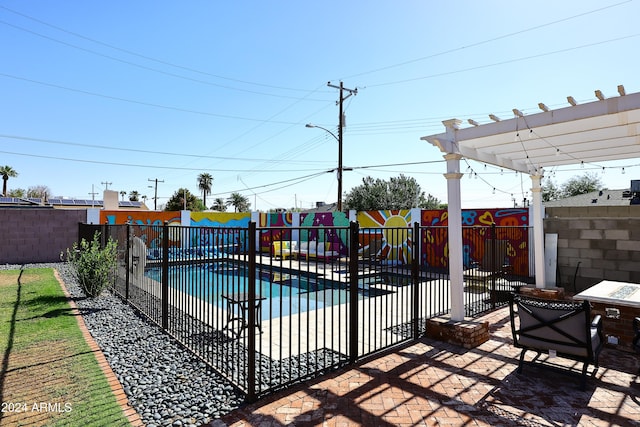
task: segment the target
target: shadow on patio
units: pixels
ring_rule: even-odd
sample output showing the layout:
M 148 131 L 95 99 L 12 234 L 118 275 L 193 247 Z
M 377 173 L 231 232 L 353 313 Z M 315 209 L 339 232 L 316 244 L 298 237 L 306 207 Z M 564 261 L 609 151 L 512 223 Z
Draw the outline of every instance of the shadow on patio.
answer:
M 211 424 L 215 426 L 309 426 L 314 425 L 337 426 L 361 425 L 372 426 L 586 426 L 640 426 L 640 380 L 637 376 L 639 358 L 634 354 L 606 347 L 600 356 L 600 367 L 595 376 L 588 378 L 585 392 L 579 390 L 579 372 L 581 365 L 558 357 L 543 367 L 526 364 L 521 375 L 516 374 L 519 351 L 512 346 L 507 307 L 483 317 L 491 326 L 491 339 L 478 347 L 470 350 L 423 338 L 417 342 L 395 349 L 358 365 L 294 387 L 242 408 Z

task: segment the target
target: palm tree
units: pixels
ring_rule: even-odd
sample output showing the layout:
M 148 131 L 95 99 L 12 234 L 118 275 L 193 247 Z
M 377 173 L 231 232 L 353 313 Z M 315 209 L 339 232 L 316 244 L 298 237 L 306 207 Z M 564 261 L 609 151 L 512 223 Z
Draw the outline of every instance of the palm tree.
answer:
M 234 207 L 235 212 L 243 212 L 248 211 L 250 207 L 250 203 L 248 198 L 244 196 L 239 193 L 232 193 L 227 200 L 227 205 L 235 206 Z
M 3 190 L 2 195 L 6 197 L 7 191 L 7 182 L 10 177 L 16 177 L 18 176 L 18 172 L 13 169 L 12 167 L 8 166 L 2 166 L 4 167 L 0 167 L 0 175 L 2 176 L 3 182 Z
M 222 198 L 215 198 L 214 203 L 211 207 L 211 209 L 217 211 L 221 212 L 225 212 L 227 207 L 227 206 L 224 199 Z
M 212 188 L 213 178 L 211 174 L 207 173 L 200 173 L 197 178 L 198 182 L 198 187 L 203 193 L 203 203 L 206 208 L 206 195 L 210 193 Z
M 129 194 L 129 200 L 132 201 L 139 201 L 139 199 L 140 195 L 138 191 L 134 190 L 132 190 Z
M 120 191 L 119 194 L 121 195 L 123 202 L 124 200 L 124 198 L 127 193 L 125 192 L 127 191 Z

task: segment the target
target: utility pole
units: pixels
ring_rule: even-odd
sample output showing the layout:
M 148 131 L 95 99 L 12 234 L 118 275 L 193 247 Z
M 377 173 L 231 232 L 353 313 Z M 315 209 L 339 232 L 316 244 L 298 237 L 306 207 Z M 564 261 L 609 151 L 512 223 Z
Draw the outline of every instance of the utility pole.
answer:
M 95 201 L 95 195 L 99 194 L 98 193 L 94 191 L 94 186 L 92 183 L 92 192 L 88 193 L 91 195 L 92 195 L 92 208 L 94 207 Z
M 158 182 L 163 183 L 165 182 L 162 180 L 158 180 L 157 178 L 155 179 L 148 179 L 148 181 L 153 182 L 155 181 L 154 204 L 154 210 L 157 210 L 157 194 Z
M 101 182 L 101 184 L 105 185 L 105 190 L 108 190 L 108 186 L 112 184 L 112 182 L 108 182 L 104 181 L 106 182 Z
M 339 86 L 333 85 L 329 81 L 327 84 L 328 87 L 339 89 L 339 101 L 337 102 L 339 106 L 338 148 L 339 149 L 338 162 L 338 189 L 337 210 L 341 212 L 342 210 L 342 185 L 343 163 L 343 129 L 344 123 L 343 102 L 352 95 L 357 95 L 357 89 L 349 89 L 344 87 L 342 81 L 340 81 Z M 344 94 L 345 91 L 349 93 L 345 97 Z

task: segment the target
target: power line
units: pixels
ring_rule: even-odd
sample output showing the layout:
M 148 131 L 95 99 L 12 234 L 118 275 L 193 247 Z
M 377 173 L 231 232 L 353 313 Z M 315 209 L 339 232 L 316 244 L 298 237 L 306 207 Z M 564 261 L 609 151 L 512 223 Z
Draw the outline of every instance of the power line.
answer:
M 173 170 L 181 170 L 207 172 L 209 171 L 228 172 L 259 172 L 254 169 L 242 170 L 243 169 L 195 168 L 171 166 L 162 166 L 146 164 L 136 164 L 95 160 L 80 159 L 32 154 L 4 151 L 0 151 L 0 153 L 21 156 L 57 160 L 85 163 L 111 165 L 118 166 L 142 168 L 162 169 Z M 288 169 L 289 172 L 308 171 L 309 169 L 298 170 Z M 262 172 L 283 172 L 281 171 L 265 171 Z
M 225 147 L 232 143 L 249 134 L 267 123 L 273 123 L 273 119 L 288 110 L 293 107 L 304 99 L 303 98 L 291 104 L 272 115 L 267 119 L 255 125 L 255 126 L 241 134 L 235 137 L 223 144 L 218 149 Z M 291 123 L 288 128 L 283 129 L 267 138 L 242 150 L 238 153 L 243 153 L 252 149 L 270 140 L 292 128 L 300 126 L 300 123 Z M 316 114 L 323 109 L 327 107 L 325 106 L 312 114 Z M 317 91 L 319 87 L 309 94 L 309 95 Z
M 0 138 L 14 139 L 19 140 L 39 142 L 62 145 L 118 151 L 160 155 L 165 155 L 173 157 L 180 156 L 184 157 L 203 158 L 222 160 L 228 160 L 254 162 L 266 162 L 281 163 L 282 159 L 247 158 L 224 156 L 216 156 L 197 154 L 193 154 L 178 152 L 171 152 L 148 150 L 129 148 L 115 147 L 103 145 L 80 143 L 48 139 L 30 137 L 13 135 L 0 134 Z M 323 163 L 322 161 L 314 160 L 300 160 L 296 162 L 303 164 L 306 163 Z
M 33 21 L 57 30 L 108 48 L 115 50 L 150 61 L 184 70 L 220 79 L 251 85 L 275 89 L 302 92 L 309 92 L 305 89 L 291 88 L 260 83 L 222 76 L 193 68 L 177 64 L 142 54 L 94 39 L 86 36 L 49 23 L 26 14 L 16 11 L 0 4 L 0 8 L 17 15 L 24 17 Z
M 400 80 L 369 85 L 366 87 L 376 87 L 387 86 L 406 83 L 433 78 L 451 75 L 465 72 L 478 70 L 528 60 L 556 54 L 569 52 L 575 50 L 581 49 L 628 39 L 640 36 L 640 33 L 637 33 L 629 35 L 606 40 L 548 52 L 506 60 L 498 62 L 461 69 L 412 78 Z
M 183 108 L 152 103 L 130 99 L 102 94 L 45 82 L 4 73 L 0 73 L 0 75 L 5 77 L 54 88 L 96 97 L 123 102 L 181 112 L 228 119 L 258 122 L 263 122 L 266 120 L 260 119 L 221 114 L 200 111 Z M 274 121 L 270 121 L 270 123 L 291 125 L 294 122 Z
M 490 43 L 496 41 L 539 29 L 585 16 L 632 2 L 634 0 L 628 0 L 621 2 L 582 13 L 543 24 L 531 27 L 492 38 L 473 43 L 469 45 L 462 46 L 446 50 L 426 56 L 406 61 L 364 72 L 347 76 L 344 79 L 357 77 L 399 67 L 452 53 Z
M 316 173 L 300 177 L 285 180 L 269 184 L 265 184 L 253 187 L 249 187 L 244 184 L 245 188 L 237 190 L 226 191 L 222 193 L 215 193 L 211 195 L 219 195 L 247 190 L 252 191 L 256 189 L 264 188 L 282 184 L 287 183 L 293 183 L 284 186 L 259 193 L 255 194 L 262 194 L 267 192 L 274 191 L 291 186 L 295 185 L 313 178 L 321 176 L 327 173 L 327 171 Z
M 225 89 L 230 90 L 254 94 L 273 97 L 293 99 L 298 99 L 297 97 L 274 94 L 239 88 L 232 87 L 189 77 L 182 75 L 161 70 L 129 61 L 88 49 L 48 36 L 42 34 L 8 22 L 0 20 L 0 23 L 18 30 L 32 34 L 50 41 L 88 53 L 145 70 L 150 71 L 171 77 L 177 78 L 193 82 Z M 325 102 L 325 100 L 315 99 L 309 99 L 307 100 Z

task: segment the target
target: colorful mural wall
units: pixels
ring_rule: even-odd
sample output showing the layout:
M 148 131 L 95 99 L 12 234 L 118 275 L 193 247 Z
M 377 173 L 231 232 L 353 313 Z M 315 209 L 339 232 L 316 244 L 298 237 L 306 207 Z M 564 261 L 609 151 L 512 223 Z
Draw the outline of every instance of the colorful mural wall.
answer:
M 215 212 L 190 212 L 191 227 L 203 227 L 198 233 L 191 233 L 190 247 L 214 247 L 229 253 L 245 252 L 248 249 L 243 246 L 246 244 L 246 230 L 248 229 L 251 218 L 251 214 L 247 212 L 239 213 Z
M 358 212 L 357 216 L 357 220 L 361 229 L 360 238 L 360 250 L 367 254 L 388 263 L 395 264 L 410 264 L 413 256 L 412 249 L 413 244 L 411 239 L 409 230 L 412 226 L 412 223 L 420 218 L 415 218 L 416 210 L 381 210 L 379 211 L 370 211 Z M 381 233 L 372 232 L 369 228 L 381 228 Z
M 104 223 L 113 224 L 125 224 L 128 222 L 135 225 L 163 225 L 166 220 L 170 225 L 181 224 L 180 212 L 172 211 L 144 211 L 104 210 L 100 210 L 100 221 L 103 225 Z
M 327 242 L 331 244 L 331 250 L 339 252 L 342 255 L 348 255 L 348 228 L 335 229 L 330 227 L 349 227 L 349 220 L 347 216 L 344 212 L 320 212 L 318 213 L 301 213 L 300 227 L 315 227 L 312 229 L 302 229 L 300 235 L 300 241 L 310 241 Z
M 247 212 L 240 213 L 220 212 L 191 212 L 190 214 L 191 226 L 196 227 L 225 227 L 248 228 L 251 218 L 251 214 Z
M 258 222 L 260 250 L 270 252 L 272 241 L 283 240 L 330 242 L 333 250 L 347 256 L 349 216 L 343 212 L 297 213 L 260 213 L 253 216 L 249 213 L 203 212 L 191 212 L 189 226 L 221 229 L 230 228 L 228 233 L 221 230 L 193 234 L 198 241 L 180 242 L 183 237 L 179 231 L 170 234 L 170 241 L 175 245 L 202 246 L 206 245 L 238 247 L 246 240 L 239 230 L 246 230 L 253 217 Z M 421 264 L 429 268 L 448 268 L 447 210 L 412 210 L 387 210 L 359 212 L 354 216 L 360 226 L 359 251 L 386 263 L 395 264 L 409 264 L 412 259 L 412 234 L 410 230 L 415 222 L 426 228 L 421 237 Z M 510 265 L 515 274 L 528 275 L 529 264 L 528 209 L 479 209 L 462 211 L 464 266 L 468 268 L 485 260 L 489 226 L 496 223 L 496 238 L 505 249 L 504 262 Z M 160 232 L 151 230 L 168 222 L 171 227 L 181 225 L 181 212 L 147 211 L 118 211 L 100 211 L 101 223 L 122 224 L 129 222 L 136 227 L 135 233 L 151 248 L 159 246 Z
M 348 230 L 335 230 L 331 227 L 349 227 L 349 220 L 347 214 L 342 212 L 298 213 L 260 213 L 258 225 L 260 232 L 260 244 L 262 252 L 269 252 L 272 241 L 285 240 L 297 240 L 303 242 L 310 241 L 327 242 L 331 243 L 331 251 L 338 251 L 342 254 L 347 254 Z M 301 227 L 298 235 L 294 236 L 292 231 L 294 227 Z M 306 227 L 315 227 L 310 230 Z
M 271 248 L 271 242 L 276 241 L 288 241 L 292 239 L 292 234 L 289 228 L 294 227 L 294 213 L 290 212 L 283 213 L 260 213 L 257 225 L 260 229 L 259 234 L 260 250 L 263 252 L 269 252 Z M 275 228 L 272 230 L 264 230 L 271 227 Z
M 125 224 L 129 222 L 133 227 L 132 231 L 134 236 L 141 238 L 148 248 L 158 248 L 162 246 L 162 237 L 161 228 L 166 221 L 169 226 L 177 226 L 181 225 L 180 212 L 170 211 L 133 211 L 111 210 L 102 210 L 100 213 L 100 222 L 111 224 Z M 170 246 L 175 246 L 180 245 L 180 232 L 169 233 Z
M 486 260 L 486 252 L 489 229 L 485 228 L 495 223 L 496 240 L 505 243 L 499 246 L 505 248 L 504 254 L 498 255 L 504 258 L 503 263 L 511 266 L 513 273 L 520 275 L 529 275 L 529 238 L 528 234 L 529 218 L 528 209 L 486 209 L 462 210 L 463 240 L 463 262 L 465 267 L 469 269 L 472 265 L 481 264 Z M 422 258 L 421 263 L 432 268 L 446 268 L 448 264 L 448 247 L 446 227 L 448 223 L 447 212 L 442 210 L 422 210 L 421 215 L 421 226 L 430 226 L 423 235 L 421 245 Z

